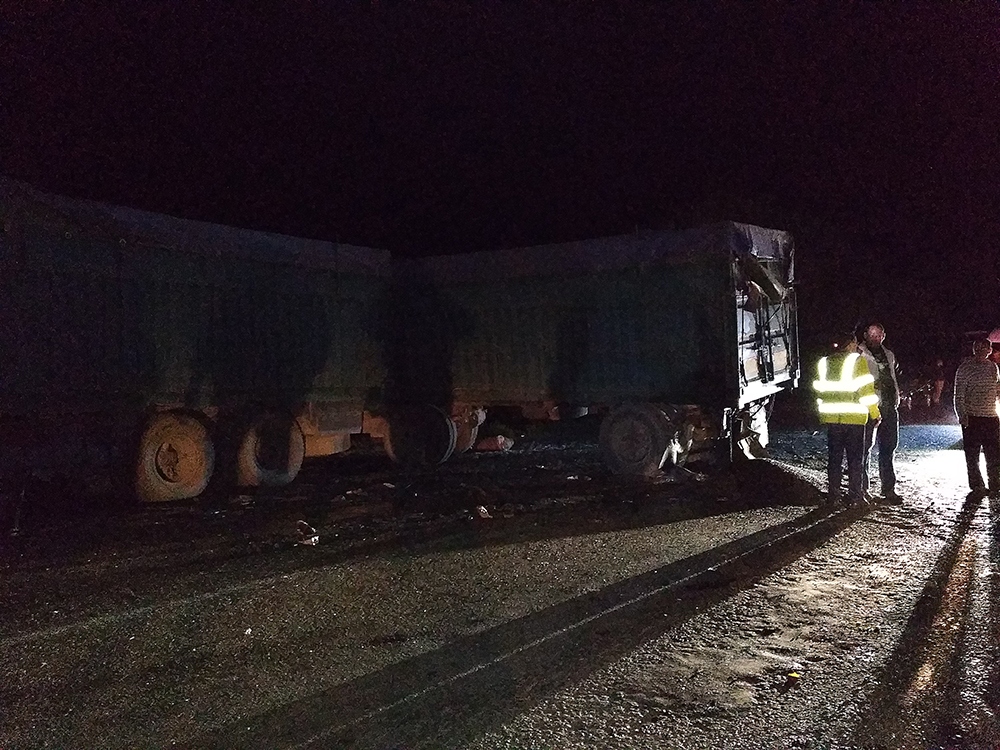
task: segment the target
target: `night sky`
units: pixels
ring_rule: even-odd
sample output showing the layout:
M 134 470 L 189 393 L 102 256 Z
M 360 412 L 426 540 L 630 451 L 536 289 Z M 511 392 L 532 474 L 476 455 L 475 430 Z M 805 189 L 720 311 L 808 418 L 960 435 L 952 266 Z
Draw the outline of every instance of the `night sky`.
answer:
M 996 249 L 1000 220 L 1000 4 L 752 3 L 538 2 L 291 2 L 274 14 L 167 10 L 127 4 L 127 12 L 89 6 L 69 10 L 55 2 L 4 4 L 0 14 L 0 172 L 49 191 L 227 224 L 389 249 L 401 255 L 448 253 L 555 242 L 730 219 L 790 230 L 796 235 L 803 344 L 807 346 L 872 317 L 883 321 L 902 361 L 916 369 L 929 355 L 961 353 L 964 332 L 1000 326 L 1000 275 Z

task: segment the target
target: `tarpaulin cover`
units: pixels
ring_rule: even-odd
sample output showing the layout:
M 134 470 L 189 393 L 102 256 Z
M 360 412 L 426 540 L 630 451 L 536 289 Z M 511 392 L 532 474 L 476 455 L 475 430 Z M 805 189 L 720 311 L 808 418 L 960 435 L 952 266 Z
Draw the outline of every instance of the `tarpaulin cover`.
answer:
M 674 231 L 644 231 L 633 234 L 548 245 L 470 253 L 421 259 L 418 263 L 437 280 L 444 282 L 484 280 L 492 278 L 535 277 L 549 275 L 564 277 L 625 269 L 702 262 L 714 257 L 738 257 L 748 254 L 762 260 L 775 261 L 785 266 L 784 282 L 794 282 L 792 237 L 786 232 L 732 222 L 724 222 L 694 229 Z

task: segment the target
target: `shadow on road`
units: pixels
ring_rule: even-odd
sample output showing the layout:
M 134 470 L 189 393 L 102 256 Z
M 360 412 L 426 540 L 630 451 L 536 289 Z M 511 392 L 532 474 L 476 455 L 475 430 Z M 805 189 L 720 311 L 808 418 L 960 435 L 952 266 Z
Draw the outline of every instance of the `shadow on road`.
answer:
M 522 712 L 561 687 L 576 682 L 710 606 L 750 586 L 828 540 L 860 517 L 861 511 L 832 511 L 818 508 L 794 519 L 708 551 L 480 633 L 464 636 L 435 651 L 423 654 L 245 721 L 238 722 L 199 740 L 206 747 L 333 747 L 370 748 L 453 747 Z
M 820 492 L 776 463 L 757 461 L 701 481 L 662 482 L 628 481 L 611 475 L 570 473 L 562 466 L 538 465 L 521 456 L 522 474 L 490 471 L 507 456 L 488 456 L 465 464 L 473 469 L 464 473 L 412 474 L 387 483 L 385 473 L 369 474 L 364 485 L 350 480 L 303 500 L 259 497 L 248 507 L 233 506 L 222 512 L 208 512 L 190 504 L 139 511 L 130 515 L 95 515 L 47 533 L 25 534 L 0 552 L 0 563 L 21 574 L 7 592 L 8 606 L 0 633 L 14 635 L 28 623 L 33 631 L 61 619 L 37 606 L 49 588 L 57 590 L 65 611 L 71 611 L 78 622 L 113 611 L 120 613 L 137 600 L 165 607 L 172 599 L 205 596 L 264 577 L 344 564 L 367 556 L 404 553 L 412 556 L 638 529 L 771 507 L 817 505 Z M 320 545 L 307 548 L 297 545 L 296 520 L 305 519 L 319 532 Z M 330 500 L 331 491 L 362 486 L 362 499 Z M 100 566 L 100 586 L 94 585 L 92 560 L 114 555 L 114 566 Z M 494 515 L 482 519 L 474 509 L 488 504 Z
M 987 551 L 982 549 L 982 537 L 972 527 L 982 501 L 971 494 L 965 501 L 933 571 L 915 605 L 897 647 L 878 676 L 878 685 L 856 732 L 857 745 L 875 750 L 910 747 L 940 747 L 955 750 L 995 747 L 1000 740 L 995 716 L 996 702 L 991 711 L 972 687 L 976 682 L 985 683 L 987 665 L 981 663 L 983 654 L 996 653 L 998 613 L 995 575 L 986 586 L 981 570 Z M 992 552 L 994 570 L 998 553 L 994 542 Z M 996 681 L 996 662 L 991 669 Z

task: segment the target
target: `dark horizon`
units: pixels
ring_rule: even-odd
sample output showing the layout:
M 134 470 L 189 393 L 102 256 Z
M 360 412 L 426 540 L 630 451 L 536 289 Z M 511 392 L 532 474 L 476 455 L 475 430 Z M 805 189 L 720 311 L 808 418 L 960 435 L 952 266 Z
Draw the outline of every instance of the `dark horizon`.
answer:
M 1000 326 L 1000 288 L 994 247 L 998 226 L 1000 11 L 994 4 L 881 6 L 864 4 L 813 6 L 731 4 L 667 6 L 643 2 L 597 4 L 436 2 L 418 6 L 385 2 L 338 4 L 334 12 L 300 2 L 271 15 L 152 8 L 65 10 L 53 3 L 5 13 L 11 40 L 3 53 L 8 79 L 2 101 L 6 140 L 0 172 L 48 191 L 217 223 L 388 249 L 401 256 L 524 246 L 731 220 L 789 230 L 795 234 L 805 342 L 871 318 L 885 322 L 890 344 L 930 350 L 971 330 Z

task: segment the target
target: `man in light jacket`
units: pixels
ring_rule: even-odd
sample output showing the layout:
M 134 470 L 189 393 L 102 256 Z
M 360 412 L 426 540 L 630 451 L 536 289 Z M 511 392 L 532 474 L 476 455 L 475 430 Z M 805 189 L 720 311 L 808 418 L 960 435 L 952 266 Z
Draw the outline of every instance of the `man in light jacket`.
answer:
M 963 360 L 956 373 L 954 391 L 954 407 L 961 426 L 971 494 L 981 497 L 987 493 L 980 468 L 980 451 L 985 455 L 989 494 L 993 497 L 1000 495 L 1000 417 L 998 413 L 997 401 L 1000 396 L 1000 369 L 990 358 L 991 342 L 986 339 L 977 339 L 973 344 L 973 357 Z
M 901 400 L 900 389 L 897 377 L 898 364 L 895 354 L 883 345 L 885 338 L 885 329 L 881 324 L 873 323 L 865 328 L 859 349 L 875 379 L 875 388 L 878 395 L 881 419 L 869 421 L 866 426 L 863 482 L 865 494 L 869 497 L 869 461 L 874 443 L 878 443 L 878 467 L 882 493 L 885 502 L 899 504 L 903 500 L 896 492 L 896 478 L 894 459 L 899 440 L 899 405 Z

